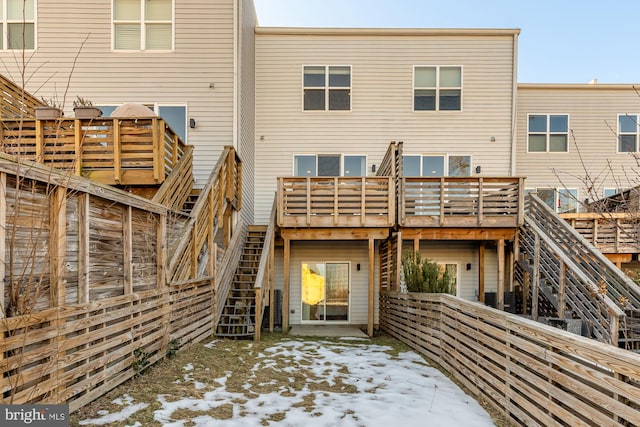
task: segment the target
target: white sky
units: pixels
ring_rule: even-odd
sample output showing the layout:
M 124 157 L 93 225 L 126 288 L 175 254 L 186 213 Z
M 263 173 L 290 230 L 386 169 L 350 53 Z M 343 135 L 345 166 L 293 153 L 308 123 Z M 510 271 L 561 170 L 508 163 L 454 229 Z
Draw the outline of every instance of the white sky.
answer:
M 640 83 L 639 27 L 640 15 L 640 0 L 619 0 L 607 2 L 599 0 L 538 0 L 532 1 L 510 0 L 254 0 L 260 26 L 317 27 L 368 27 L 497 28 L 520 28 L 519 47 L 519 81 L 530 83 L 585 83 L 597 78 L 600 83 Z
M 257 426 L 272 414 L 285 412 L 286 416 L 282 421 L 269 423 L 274 426 L 311 427 L 388 427 L 392 426 L 413 427 L 491 427 L 495 424 L 474 399 L 466 395 L 439 371 L 427 365 L 423 358 L 414 352 L 401 353 L 396 359 L 384 351 L 392 348 L 368 343 L 368 339 L 346 339 L 341 343 L 295 340 L 286 340 L 265 350 L 259 357 L 260 361 L 252 370 L 269 367 L 292 374 L 308 369 L 321 380 L 306 379 L 307 386 L 302 391 L 286 386 L 275 392 L 257 395 L 254 399 L 246 399 L 245 393 L 233 393 L 226 390 L 226 382 L 231 374 L 214 380 L 212 385 L 194 381 L 191 376 L 195 366 L 188 364 L 183 367 L 183 381 L 204 392 L 202 399 L 186 398 L 175 400 L 178 396 L 157 396 L 161 408 L 154 412 L 154 419 L 168 427 L 185 427 L 185 420 L 175 420 L 171 413 L 178 409 L 206 411 L 224 404 L 232 403 L 234 407 L 234 418 L 222 421 L 205 415 L 191 419 L 198 427 L 238 427 Z M 134 413 L 154 402 L 135 402 L 126 395 L 114 402 L 123 407 L 118 413 L 102 413 L 100 418 L 81 421 L 81 425 L 103 425 L 109 422 L 126 421 Z M 314 390 L 313 383 L 327 381 L 331 384 L 339 380 L 357 388 L 358 393 L 339 393 Z M 310 394 L 314 394 L 314 402 L 317 409 L 306 413 L 305 408 L 292 406 Z M 278 368 L 274 356 L 284 357 L 289 361 L 286 368 Z M 248 392 L 255 384 L 250 381 L 243 386 Z M 216 352 L 215 342 L 207 346 Z M 130 422 L 129 425 L 139 427 L 139 423 Z M 251 351 L 251 342 L 246 350 Z

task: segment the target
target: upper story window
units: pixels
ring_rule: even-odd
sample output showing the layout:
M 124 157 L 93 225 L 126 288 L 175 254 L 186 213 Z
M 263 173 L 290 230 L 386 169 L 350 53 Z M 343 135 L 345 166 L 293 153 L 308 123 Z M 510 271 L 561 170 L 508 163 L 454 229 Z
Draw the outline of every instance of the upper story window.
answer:
M 351 66 L 304 66 L 303 77 L 303 107 L 305 111 L 309 111 L 344 110 L 349 111 L 351 108 Z
M 2 45 L 2 49 L 33 50 L 35 47 L 35 0 L 3 0 L 2 9 L 0 13 L 2 17 L 2 28 L 3 32 Z
M 528 116 L 528 152 L 568 152 L 568 135 L 569 129 L 568 125 L 569 119 L 569 115 L 548 115 L 532 114 Z
M 312 154 L 310 155 L 294 155 L 294 176 L 338 176 L 355 177 L 366 176 L 366 156 L 362 155 L 319 154 L 317 155 Z
M 113 0 L 113 45 L 115 50 L 173 50 L 173 0 Z
M 639 132 L 638 115 L 632 114 L 618 114 L 618 152 L 638 152 L 638 140 Z
M 461 111 L 462 75 L 462 68 L 459 66 L 414 66 L 414 111 Z
M 471 176 L 471 156 L 465 155 L 405 155 L 403 158 L 403 176 L 408 177 L 440 177 L 445 176 L 460 177 Z

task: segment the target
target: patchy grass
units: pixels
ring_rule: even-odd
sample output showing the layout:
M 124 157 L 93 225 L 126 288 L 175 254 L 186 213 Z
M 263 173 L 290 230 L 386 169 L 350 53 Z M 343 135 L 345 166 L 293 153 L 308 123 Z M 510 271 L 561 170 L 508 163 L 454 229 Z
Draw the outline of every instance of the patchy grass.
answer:
M 336 367 L 327 362 L 313 363 L 319 352 L 314 342 L 333 343 L 339 345 L 330 350 L 338 354 L 348 353 L 363 343 L 389 347 L 382 350 L 392 358 L 397 358 L 399 354 L 410 350 L 407 346 L 383 333 L 378 333 L 371 341 L 355 341 L 326 338 L 304 338 L 304 356 L 293 359 L 284 353 L 294 349 L 292 337 L 278 333 L 263 335 L 260 343 L 243 340 L 215 340 L 212 345 L 195 344 L 179 351 L 175 358 L 166 360 L 150 368 L 149 372 L 131 380 L 71 415 L 70 426 L 79 426 L 81 420 L 95 419 L 107 413 L 116 413 L 123 410 L 122 396 L 125 396 L 129 404 L 148 403 L 147 407 L 138 410 L 125 419 L 102 425 L 120 427 L 136 425 L 146 426 L 162 426 L 154 417 L 156 412 L 161 410 L 166 402 L 180 402 L 180 407 L 173 409 L 168 416 L 175 422 L 182 421 L 184 426 L 195 425 L 194 418 L 208 417 L 220 420 L 227 420 L 247 415 L 242 408 L 260 396 L 269 395 L 296 398 L 288 409 L 275 409 L 256 423 L 263 425 L 276 425 L 287 417 L 287 410 L 299 410 L 316 417 L 322 416 L 324 408 L 317 402 L 319 395 L 358 393 L 358 388 L 347 381 L 350 372 L 347 366 Z M 209 407 L 199 407 L 198 403 L 209 393 L 223 386 L 234 396 L 230 400 L 211 403 Z M 484 405 L 499 427 L 510 425 L 499 418 L 499 414 Z M 318 373 L 318 366 L 326 369 L 325 374 L 333 373 L 331 382 Z M 384 384 L 366 388 L 366 393 L 375 394 Z M 357 420 L 357 415 L 352 411 L 345 411 L 343 417 Z M 265 351 L 279 344 L 280 353 Z M 435 363 L 424 363 L 434 367 L 439 368 Z M 292 341 L 291 347 L 286 343 Z

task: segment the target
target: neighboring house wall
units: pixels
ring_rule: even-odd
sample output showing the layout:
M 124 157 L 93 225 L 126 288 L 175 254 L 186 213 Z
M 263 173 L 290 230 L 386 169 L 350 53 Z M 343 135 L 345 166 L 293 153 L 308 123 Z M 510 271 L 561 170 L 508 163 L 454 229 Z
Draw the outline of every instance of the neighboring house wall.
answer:
M 578 200 L 583 201 L 590 193 L 602 196 L 605 188 L 627 188 L 637 185 L 637 162 L 631 152 L 618 152 L 617 123 L 619 114 L 640 114 L 640 94 L 630 85 L 588 84 L 563 85 L 559 84 L 520 84 L 518 88 L 517 143 L 517 175 L 527 177 L 525 184 L 526 188 L 549 187 L 578 189 Z M 528 114 L 567 114 L 569 121 L 569 133 L 568 152 L 528 152 Z M 594 181 L 586 184 L 587 174 Z
M 238 121 L 236 130 L 238 135 L 238 151 L 243 164 L 242 175 L 242 193 L 243 201 L 241 213 L 246 224 L 254 224 L 254 208 L 253 204 L 254 196 L 255 146 L 254 142 L 255 138 L 255 38 L 256 14 L 252 0 L 240 0 L 239 5 L 239 50 L 237 67 L 239 71 L 239 94 L 237 106 L 238 110 Z
M 351 317 L 347 323 L 355 325 L 367 325 L 368 318 L 368 241 L 291 241 L 290 281 L 290 324 L 301 324 L 302 262 L 350 262 L 350 311 Z M 276 289 L 282 289 L 284 281 L 283 268 L 284 262 L 281 248 L 276 254 L 275 285 Z M 378 260 L 376 260 L 374 279 L 374 324 L 378 324 L 379 270 Z M 360 271 L 357 270 L 357 264 L 360 264 Z M 378 250 L 376 246 L 376 255 Z
M 198 126 L 194 129 L 187 128 L 189 143 L 195 145 L 195 173 L 199 185 L 203 184 L 214 166 L 224 145 L 233 145 L 233 97 L 234 13 L 233 0 L 175 0 L 174 16 L 175 20 L 174 51 L 113 51 L 111 45 L 112 8 L 110 0 L 71 0 L 63 2 L 51 0 L 37 0 L 37 51 L 25 52 L 26 62 L 25 80 L 21 78 L 22 62 L 19 51 L 0 51 L 1 66 L 0 72 L 20 84 L 26 81 L 26 89 L 40 97 L 54 97 L 62 101 L 66 92 L 65 109 L 71 116 L 72 103 L 76 95 L 91 99 L 96 105 L 110 105 L 130 102 L 187 105 L 187 118 L 194 118 Z
M 481 176 L 502 176 L 511 174 L 512 115 L 514 104 L 514 46 L 517 41 L 517 30 L 377 30 L 286 29 L 257 27 L 256 34 L 256 223 L 266 223 L 276 188 L 275 177 L 293 175 L 293 154 L 350 154 L 367 155 L 367 170 L 371 175 L 371 165 L 380 163 L 391 140 L 403 140 L 405 154 L 449 153 L 472 156 L 472 170 L 481 165 Z M 462 111 L 413 111 L 413 66 L 462 66 Z M 351 111 L 303 111 L 303 69 L 305 65 L 346 65 L 351 67 Z

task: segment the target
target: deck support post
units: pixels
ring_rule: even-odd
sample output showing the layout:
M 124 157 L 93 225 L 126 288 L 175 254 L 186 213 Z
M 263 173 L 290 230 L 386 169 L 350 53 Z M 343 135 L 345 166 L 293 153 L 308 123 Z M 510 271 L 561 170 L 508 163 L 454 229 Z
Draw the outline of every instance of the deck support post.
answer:
M 505 241 L 501 239 L 497 241 L 498 270 L 497 275 L 497 308 L 502 311 L 504 310 L 504 303 L 505 281 Z
M 375 242 L 373 238 L 369 238 L 368 241 L 368 320 L 367 333 L 369 337 L 373 337 L 374 317 L 374 281 L 375 259 Z
M 283 333 L 288 333 L 289 327 L 289 306 L 290 284 L 290 247 L 291 243 L 289 238 L 284 237 L 284 265 L 283 272 L 284 276 L 283 285 L 283 293 L 282 316 L 282 329 Z
M 479 246 L 478 267 L 478 301 L 485 304 L 485 241 L 481 241 Z

